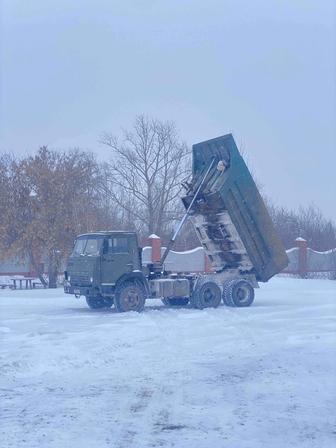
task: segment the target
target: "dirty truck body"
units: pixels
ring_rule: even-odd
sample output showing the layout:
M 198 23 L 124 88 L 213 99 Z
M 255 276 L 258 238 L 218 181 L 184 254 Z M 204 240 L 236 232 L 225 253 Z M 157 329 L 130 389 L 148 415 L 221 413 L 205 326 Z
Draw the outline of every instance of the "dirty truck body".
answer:
M 103 232 L 81 235 L 76 240 L 74 250 L 69 258 L 65 275 L 65 292 L 78 296 L 84 295 L 90 308 L 101 308 L 115 305 L 117 311 L 142 310 L 147 299 L 160 297 L 165 305 L 190 305 L 196 308 L 217 307 L 223 299 L 225 305 L 242 307 L 251 305 L 254 299 L 254 288 L 258 286 L 258 282 L 265 282 L 285 268 L 288 262 L 287 256 L 262 199 L 250 173 L 238 150 L 232 135 L 227 135 L 193 145 L 193 156 L 192 179 L 184 184 L 186 191 L 182 201 L 186 209 L 186 216 L 192 221 L 197 235 L 211 263 L 212 272 L 200 274 L 167 272 L 165 268 L 165 258 L 177 235 L 174 235 L 160 263 L 151 263 L 143 267 L 136 234 L 132 232 Z

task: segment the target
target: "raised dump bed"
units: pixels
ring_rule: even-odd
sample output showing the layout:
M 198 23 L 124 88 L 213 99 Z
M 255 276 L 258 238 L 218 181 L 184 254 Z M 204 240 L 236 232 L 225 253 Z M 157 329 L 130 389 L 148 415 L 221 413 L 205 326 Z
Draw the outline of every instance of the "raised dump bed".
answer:
M 187 184 L 187 193 L 182 199 L 184 206 L 188 208 L 208 169 L 209 170 L 195 201 L 191 208 L 189 216 L 195 227 L 198 237 L 208 256 L 215 271 L 220 272 L 230 269 L 236 270 L 242 275 L 253 274 L 257 281 L 265 282 L 285 268 L 289 262 L 284 248 L 274 228 L 273 224 L 263 200 L 231 134 L 223 136 L 193 145 L 193 163 L 191 184 Z

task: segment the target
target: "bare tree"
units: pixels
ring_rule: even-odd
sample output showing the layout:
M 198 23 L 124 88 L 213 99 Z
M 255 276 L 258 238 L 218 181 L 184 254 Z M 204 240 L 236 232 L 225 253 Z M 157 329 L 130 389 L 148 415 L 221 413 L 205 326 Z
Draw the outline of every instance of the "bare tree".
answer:
M 103 179 L 100 165 L 96 161 L 92 154 L 75 150 L 66 152 L 53 151 L 43 146 L 35 155 L 19 160 L 9 156 L 1 156 L 0 162 L 0 246 L 2 258 L 9 258 L 28 259 L 44 284 L 45 282 L 41 262 L 46 262 L 48 267 L 49 287 L 55 287 L 57 274 L 61 263 L 68 254 L 72 246 L 74 238 L 77 234 L 100 229 L 111 221 L 111 208 L 105 208 L 100 192 Z
M 110 171 L 109 185 L 112 198 L 128 217 L 140 233 L 164 233 L 175 214 L 177 197 L 179 196 L 182 180 L 186 177 L 188 164 L 186 160 L 190 153 L 186 144 L 181 141 L 176 130 L 174 123 L 170 122 L 163 122 L 140 115 L 136 119 L 132 131 L 123 131 L 121 139 L 107 133 L 102 136 L 101 143 L 112 149 L 112 161 L 109 167 Z
M 273 222 L 286 248 L 293 248 L 294 240 L 298 237 L 302 237 L 306 239 L 310 247 L 316 250 L 323 251 L 336 247 L 336 227 L 334 223 L 324 217 L 318 207 L 311 205 L 305 208 L 300 207 L 298 211 L 287 209 L 273 205 L 267 199 L 267 203 Z

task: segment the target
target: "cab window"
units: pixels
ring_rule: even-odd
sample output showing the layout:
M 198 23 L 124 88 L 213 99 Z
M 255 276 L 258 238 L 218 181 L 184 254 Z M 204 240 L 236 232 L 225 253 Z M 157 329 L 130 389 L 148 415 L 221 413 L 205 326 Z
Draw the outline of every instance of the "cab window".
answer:
M 85 249 L 85 255 L 95 255 L 95 256 L 99 255 L 101 246 L 102 244 L 102 238 L 88 238 L 87 243 Z
M 128 245 L 128 238 L 124 237 L 118 237 L 110 237 L 108 240 L 108 248 L 109 252 L 114 253 L 127 253 L 129 252 Z
M 99 255 L 102 244 L 103 238 L 100 236 L 93 235 L 91 236 L 87 236 L 78 238 L 75 243 L 74 250 L 73 248 L 72 256 L 89 255 L 93 256 L 97 256 Z
M 84 251 L 87 240 L 86 238 L 80 238 L 76 240 L 74 248 L 72 254 L 72 256 L 78 256 L 84 253 Z

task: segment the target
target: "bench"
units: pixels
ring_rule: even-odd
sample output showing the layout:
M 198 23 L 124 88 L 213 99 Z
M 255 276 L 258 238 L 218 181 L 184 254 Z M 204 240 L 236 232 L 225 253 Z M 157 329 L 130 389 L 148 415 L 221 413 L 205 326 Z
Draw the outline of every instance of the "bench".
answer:
M 0 284 L 0 289 L 4 289 L 7 288 L 13 289 L 13 285 L 7 284 Z

